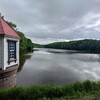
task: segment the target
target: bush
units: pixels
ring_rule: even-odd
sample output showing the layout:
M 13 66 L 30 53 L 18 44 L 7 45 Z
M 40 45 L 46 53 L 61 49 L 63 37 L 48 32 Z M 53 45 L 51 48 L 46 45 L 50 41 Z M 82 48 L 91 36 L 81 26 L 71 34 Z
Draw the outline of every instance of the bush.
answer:
M 59 98 L 63 97 L 70 98 L 76 98 L 81 97 L 88 94 L 90 95 L 90 94 L 94 95 L 95 93 L 97 96 L 98 91 L 100 94 L 100 82 L 86 81 L 82 83 L 81 82 L 77 82 L 73 84 L 63 85 L 50 84 L 44 85 L 37 85 L 30 87 L 20 87 L 10 88 L 4 89 L 0 89 L 0 100 L 33 100 L 31 99 L 36 100 L 38 99 L 43 100 L 51 100 L 53 98 Z

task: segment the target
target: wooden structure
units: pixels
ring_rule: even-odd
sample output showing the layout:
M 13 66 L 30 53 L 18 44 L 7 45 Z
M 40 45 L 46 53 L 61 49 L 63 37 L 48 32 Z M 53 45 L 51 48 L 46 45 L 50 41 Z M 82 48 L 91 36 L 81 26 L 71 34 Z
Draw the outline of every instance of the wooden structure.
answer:
M 0 16 L 0 87 L 6 87 L 13 86 L 11 87 L 15 86 L 16 82 L 16 75 L 17 69 L 19 65 L 19 41 L 20 37 L 13 28 L 10 27 L 4 19 Z

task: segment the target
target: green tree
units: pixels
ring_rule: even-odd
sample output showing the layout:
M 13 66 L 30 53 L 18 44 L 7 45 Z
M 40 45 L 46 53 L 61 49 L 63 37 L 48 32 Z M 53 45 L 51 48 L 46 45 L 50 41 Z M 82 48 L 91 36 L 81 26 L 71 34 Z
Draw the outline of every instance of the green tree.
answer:
M 75 41 L 65 42 L 59 42 L 51 43 L 43 46 L 46 48 L 50 48 L 61 49 L 76 50 L 88 52 L 96 53 L 100 53 L 100 40 L 99 40 L 86 39 L 82 40 Z
M 8 25 L 14 29 L 15 29 L 15 30 L 19 35 L 21 37 L 20 42 L 20 52 L 28 52 L 33 50 L 33 45 L 32 41 L 28 38 L 25 37 L 24 33 L 16 30 L 17 26 L 15 23 L 10 22 L 6 21 L 8 24 Z
M 10 26 L 14 29 L 17 28 L 17 25 L 14 23 L 6 21 L 9 25 Z

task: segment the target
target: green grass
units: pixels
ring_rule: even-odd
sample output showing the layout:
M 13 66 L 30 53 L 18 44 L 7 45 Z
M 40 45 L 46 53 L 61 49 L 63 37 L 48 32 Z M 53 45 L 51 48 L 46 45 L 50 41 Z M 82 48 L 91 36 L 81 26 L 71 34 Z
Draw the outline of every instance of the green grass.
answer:
M 100 100 L 100 82 L 86 81 L 84 82 L 77 82 L 73 84 L 63 85 L 52 84 L 42 85 L 35 85 L 31 87 L 18 87 L 12 88 L 0 89 L 0 100 Z

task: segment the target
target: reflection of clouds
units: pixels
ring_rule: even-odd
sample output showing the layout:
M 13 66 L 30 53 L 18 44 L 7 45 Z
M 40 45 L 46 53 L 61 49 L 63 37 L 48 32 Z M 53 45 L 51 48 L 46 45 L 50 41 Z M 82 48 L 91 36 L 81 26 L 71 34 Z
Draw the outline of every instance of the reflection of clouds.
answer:
M 50 68 L 46 69 L 42 69 L 38 70 L 40 69 L 36 70 L 37 69 L 33 70 L 31 68 L 31 71 L 27 70 L 25 74 L 28 76 L 25 77 L 24 75 L 18 78 L 20 78 L 20 81 L 17 81 L 21 84 L 28 85 L 32 84 L 30 85 L 34 84 L 38 84 L 53 83 L 67 83 L 65 84 L 70 83 L 81 80 L 79 76 L 79 75 L 74 73 L 73 70 L 69 69 L 67 70 L 64 68 L 60 66 L 53 66 Z M 22 81 L 22 83 L 19 82 Z M 27 80 L 26 82 L 24 81 Z
M 100 58 L 98 54 L 73 54 L 75 55 L 71 55 L 69 58 L 72 60 L 78 60 L 86 62 L 96 62 L 100 61 Z
M 74 71 L 75 73 L 79 75 L 82 80 L 89 80 L 87 79 L 92 80 L 99 80 L 100 78 L 100 66 L 99 68 L 100 64 L 100 63 L 96 62 L 95 63 L 85 62 L 80 61 L 76 63 L 74 63 L 75 61 L 74 62 L 70 64 L 70 69 Z M 67 66 L 67 68 L 68 68 L 68 67 Z
M 68 69 L 66 71 L 66 68 L 64 68 L 61 66 L 53 66 L 47 70 L 44 70 L 39 73 L 40 78 L 39 76 L 38 78 L 38 82 L 41 83 L 52 83 L 50 82 L 59 83 L 69 83 L 81 80 L 79 76 L 77 75 L 79 74 L 76 74 L 72 71 L 74 70 Z
M 43 51 L 35 51 L 35 53 L 40 54 L 38 53 L 43 54 L 50 54 L 50 53 Z
M 67 64 L 67 67 L 66 64 L 63 62 L 59 64 L 68 69 L 74 70 L 72 71 L 76 73 L 74 74 L 78 74 L 82 80 L 89 80 L 87 79 L 94 80 L 99 80 L 100 79 L 99 75 L 100 77 L 100 66 L 99 68 L 100 64 L 98 59 L 100 59 L 98 55 L 99 54 L 77 54 L 73 55 L 69 55 L 69 57 L 67 54 L 67 62 L 66 60 Z M 81 57 L 81 61 L 80 59 Z M 87 60 L 88 59 L 90 60 Z
M 99 58 L 98 54 L 84 54 L 80 53 L 74 54 L 70 54 L 70 55 L 66 53 L 65 54 L 57 53 L 49 53 L 45 51 L 33 51 L 36 53 L 31 54 L 31 59 L 27 60 L 24 66 L 22 71 L 18 74 L 18 84 L 22 84 L 26 85 L 42 83 L 48 83 L 52 82 L 57 83 L 69 83 L 77 81 L 92 80 L 99 80 L 100 78 L 100 65 Z M 87 60 L 88 59 L 90 60 Z
M 94 72 L 87 70 L 83 70 L 84 75 L 85 74 L 88 74 L 92 76 L 97 80 L 98 79 L 100 79 L 100 77 Z

